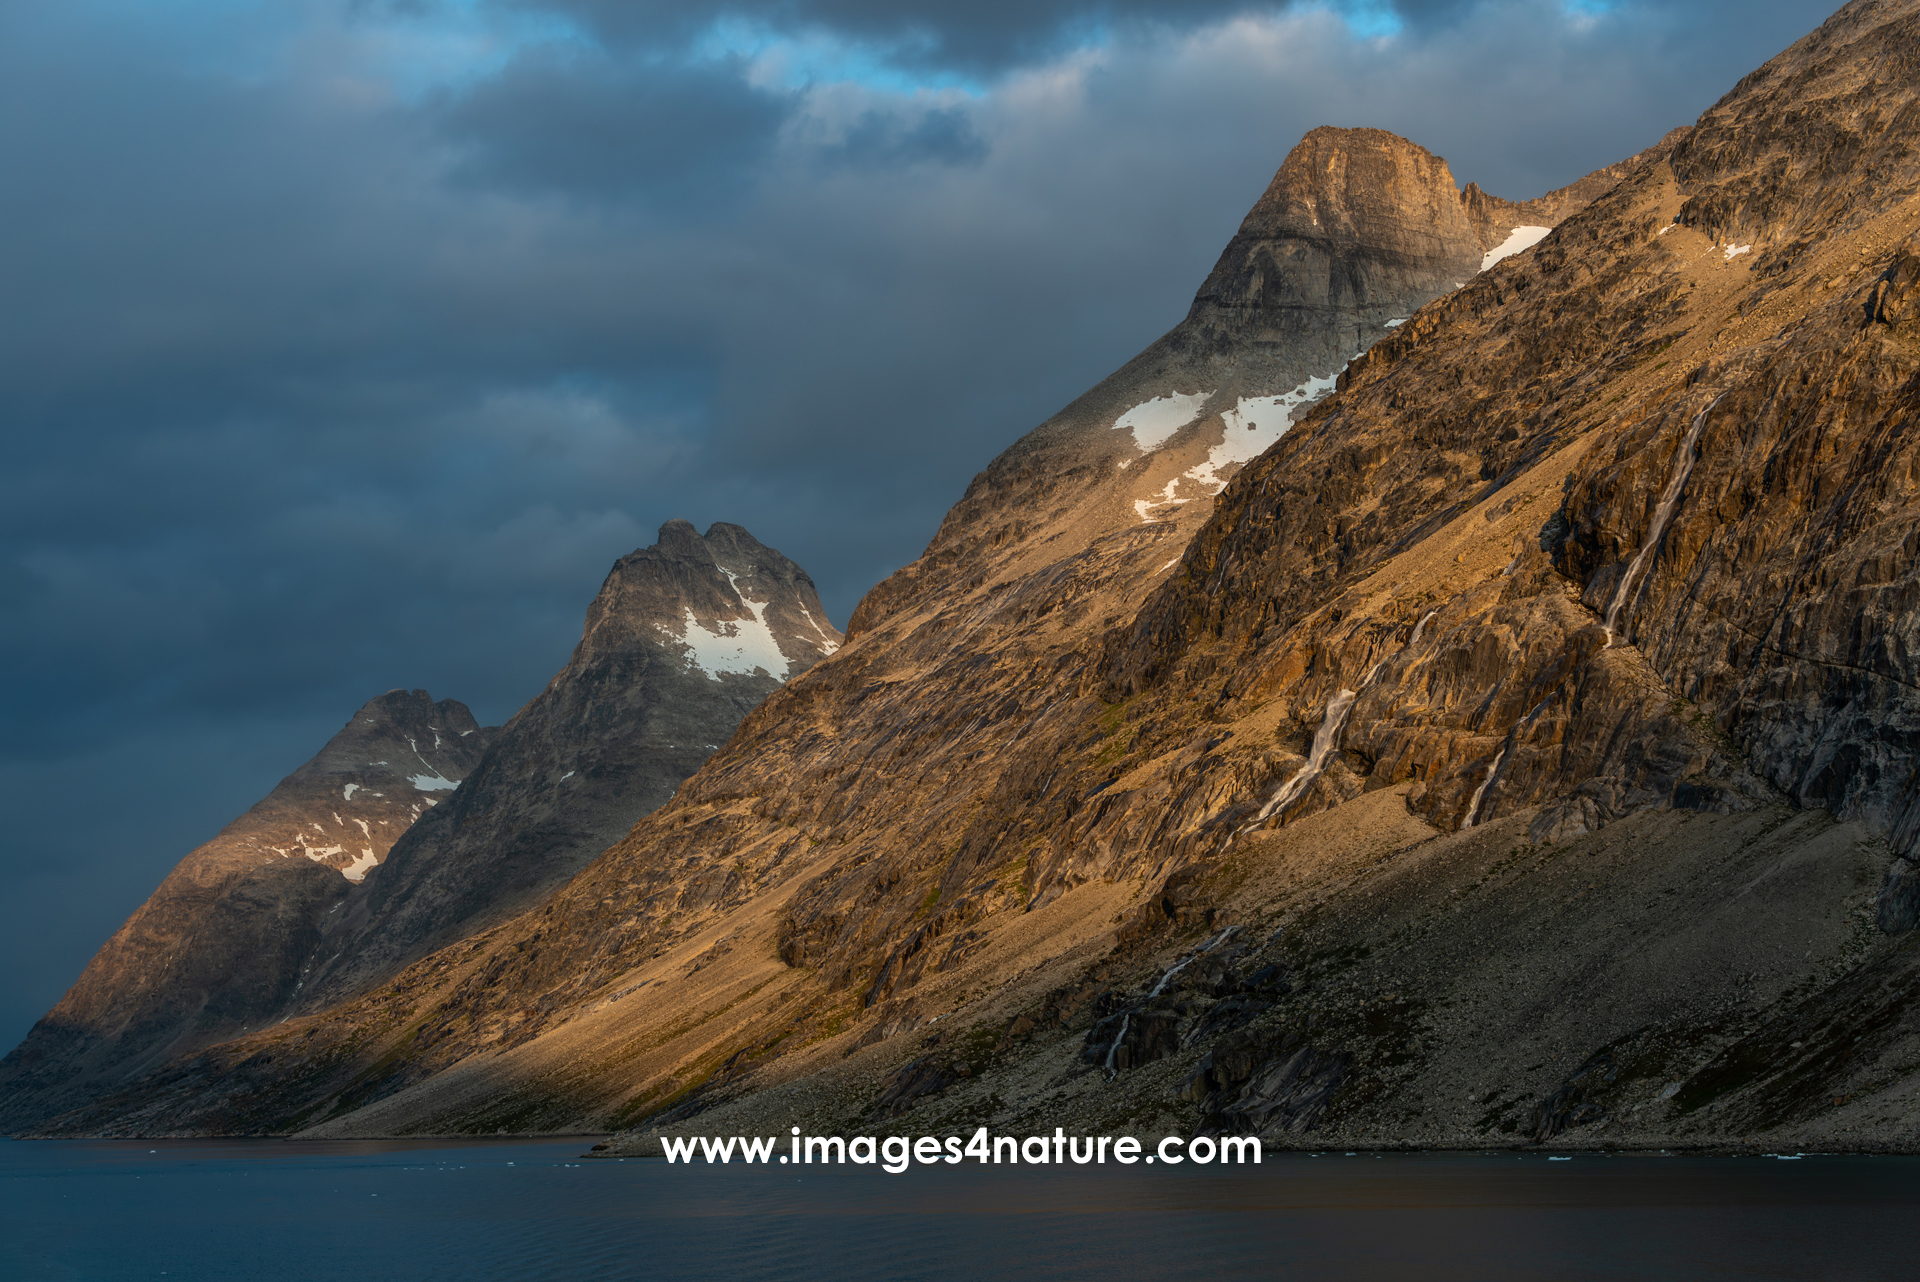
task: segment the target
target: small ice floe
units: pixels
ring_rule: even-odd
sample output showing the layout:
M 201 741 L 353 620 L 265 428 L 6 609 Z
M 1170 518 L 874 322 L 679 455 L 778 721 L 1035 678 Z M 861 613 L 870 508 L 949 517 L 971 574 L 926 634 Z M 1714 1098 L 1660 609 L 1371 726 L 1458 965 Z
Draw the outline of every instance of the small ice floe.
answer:
M 1480 270 L 1484 272 L 1497 263 L 1533 247 L 1549 234 L 1553 228 L 1537 226 L 1520 226 L 1513 229 L 1502 243 L 1484 254 Z
M 1184 394 L 1176 392 L 1151 399 L 1131 408 L 1114 423 L 1114 430 L 1132 432 L 1136 446 L 1144 453 L 1155 450 L 1178 431 L 1196 419 L 1210 393 Z

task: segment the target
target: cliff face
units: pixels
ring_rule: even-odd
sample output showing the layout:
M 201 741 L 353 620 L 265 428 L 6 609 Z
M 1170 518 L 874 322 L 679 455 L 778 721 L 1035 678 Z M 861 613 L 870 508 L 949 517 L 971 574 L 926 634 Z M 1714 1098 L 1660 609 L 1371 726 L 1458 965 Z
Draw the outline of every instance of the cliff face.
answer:
M 1336 393 L 1308 407 L 1281 332 L 1320 314 L 1298 299 L 1357 297 L 1433 246 L 1493 242 L 1514 212 L 1472 192 L 1450 208 L 1423 152 L 1358 139 L 1342 162 L 1321 137 L 1217 278 L 1201 315 L 996 460 L 949 517 L 926 555 L 863 602 L 846 649 L 770 697 L 677 795 L 532 912 L 428 956 L 377 992 L 185 1059 L 58 1128 L 76 1132 L 296 1130 L 326 1135 L 689 1124 L 707 1133 L 952 1128 L 1225 1131 L 1296 1143 L 1917 1146 L 1920 956 L 1915 946 L 1915 552 L 1920 550 L 1920 305 L 1920 0 L 1862 0 L 1746 80 L 1691 128 L 1669 136 L 1543 240 L 1420 308 L 1343 370 Z M 1342 284 L 1317 294 L 1269 284 L 1318 223 Z M 1267 407 L 1292 422 L 1245 462 L 1212 455 Z M 1366 168 L 1397 194 L 1368 215 L 1329 206 Z
M 1140 550 L 1183 545 L 1209 516 L 1213 500 L 1237 470 L 1281 437 L 1311 403 L 1328 393 L 1346 362 L 1505 253 L 1518 252 L 1606 188 L 1631 160 L 1522 206 L 1471 187 L 1461 193 L 1444 159 L 1384 130 L 1325 128 L 1313 130 L 1293 149 L 1195 296 L 1187 317 L 1158 341 L 992 461 L 948 515 L 924 556 L 868 593 L 848 626 L 854 636 L 918 602 L 954 599 L 986 582 L 1044 575 L 1064 557 L 1107 541 Z
M 440 944 L 493 926 L 534 905 L 659 806 L 727 740 L 750 710 L 792 678 L 834 652 L 841 643 L 805 570 L 737 525 L 717 522 L 703 538 L 690 523 L 676 519 L 662 526 L 658 543 L 617 561 L 588 611 L 583 636 L 565 668 L 501 729 L 457 793 L 396 845 L 379 881 L 330 928 L 328 940 L 339 959 L 320 968 L 303 1003 L 313 1009 L 379 980 Z
M 302 992 L 325 921 L 361 890 L 411 824 L 445 799 L 479 758 L 493 731 L 479 727 L 466 707 L 453 700 L 434 702 L 426 692 L 394 690 L 365 704 L 318 754 L 212 840 L 188 854 L 91 961 L 77 983 L 0 1065 L 0 1097 L 8 1123 L 78 1103 L 106 1083 L 140 1074 L 179 1054 L 237 1035 L 280 1016 Z

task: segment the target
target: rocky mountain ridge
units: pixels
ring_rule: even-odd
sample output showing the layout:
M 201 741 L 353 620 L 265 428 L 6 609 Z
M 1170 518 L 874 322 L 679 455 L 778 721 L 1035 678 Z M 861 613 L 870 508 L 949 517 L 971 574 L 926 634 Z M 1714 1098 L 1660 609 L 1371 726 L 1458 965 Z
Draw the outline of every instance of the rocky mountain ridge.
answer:
M 510 718 L 449 804 L 395 847 L 390 870 L 332 928 L 343 944 L 338 960 L 317 973 L 306 1008 L 317 1009 L 374 984 L 436 947 L 490 928 L 537 904 L 651 811 L 661 807 L 767 696 L 835 651 L 841 643 L 805 570 L 737 525 L 715 522 L 703 537 L 684 519 L 662 525 L 657 543 L 617 561 L 587 613 L 581 641 L 567 664 L 537 697 Z
M 326 922 L 363 889 L 407 830 L 455 790 L 494 736 L 457 700 L 434 701 L 424 690 L 393 690 L 364 704 L 317 754 L 211 840 L 188 854 L 90 962 L 77 983 L 0 1065 L 0 1080 L 9 1108 L 73 1106 L 110 1083 L 137 1076 L 180 1054 L 232 1037 L 281 1016 L 305 988 Z
M 949 517 L 926 556 L 862 602 L 845 649 L 772 696 L 678 794 L 534 911 L 443 949 L 354 1000 L 185 1059 L 51 1128 L 68 1132 L 391 1134 L 628 1127 L 612 1150 L 646 1152 L 660 1128 L 767 1134 L 783 1130 L 1240 1132 L 1281 1144 L 1772 1145 L 1909 1149 L 1920 1143 L 1920 936 L 1911 930 L 1915 586 L 1920 358 L 1910 294 L 1920 275 L 1920 2 L 1857 0 L 1639 160 L 1547 237 L 1417 310 L 1341 372 L 1336 389 L 1210 495 L 1157 520 L 1151 460 L 1166 447 L 1207 455 L 1226 414 L 1146 451 L 1132 409 L 1218 388 L 1151 383 L 1180 353 L 1154 349 L 996 460 Z M 1355 262 L 1392 262 L 1407 238 L 1398 222 Z M 1437 188 L 1420 154 L 1383 149 L 1399 172 Z M 1240 319 L 1257 354 L 1266 318 Z
M 566 667 L 504 727 L 480 730 L 464 706 L 396 690 L 369 703 L 323 751 L 211 843 L 190 855 L 93 961 L 75 989 L 0 1066 L 0 1116 L 9 1125 L 77 1106 L 174 1056 L 259 1026 L 326 1007 L 384 980 L 446 940 L 487 929 L 537 902 L 646 813 L 664 803 L 769 692 L 832 652 L 840 642 L 805 571 L 737 525 L 717 522 L 703 537 L 686 521 L 669 521 L 657 542 L 617 561 L 587 614 L 581 641 Z

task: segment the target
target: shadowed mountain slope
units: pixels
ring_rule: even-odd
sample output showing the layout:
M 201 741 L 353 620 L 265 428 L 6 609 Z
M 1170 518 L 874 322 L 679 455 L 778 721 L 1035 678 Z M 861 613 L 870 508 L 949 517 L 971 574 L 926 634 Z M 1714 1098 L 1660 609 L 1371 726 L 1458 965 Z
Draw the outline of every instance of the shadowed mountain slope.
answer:
M 464 706 L 398 690 L 373 701 L 315 758 L 213 841 L 190 855 L 92 962 L 78 985 L 0 1066 L 0 1120 L 13 1128 L 77 1105 L 183 1052 L 313 1009 L 383 980 L 442 942 L 501 922 L 537 902 L 674 793 L 766 695 L 834 650 L 840 642 L 805 571 L 734 524 L 716 523 L 704 537 L 685 521 L 663 525 L 658 543 L 617 561 L 588 613 L 582 640 L 565 668 L 503 728 L 479 730 Z
M 324 924 L 355 896 L 412 824 L 446 798 L 481 755 L 494 730 L 480 728 L 465 705 L 451 700 L 436 702 L 424 691 L 394 690 L 368 702 L 318 754 L 210 841 L 189 853 L 91 961 L 77 983 L 0 1065 L 0 1093 L 8 1117 L 72 1106 L 111 1083 L 145 1072 L 172 1058 L 281 1017 L 306 983 Z

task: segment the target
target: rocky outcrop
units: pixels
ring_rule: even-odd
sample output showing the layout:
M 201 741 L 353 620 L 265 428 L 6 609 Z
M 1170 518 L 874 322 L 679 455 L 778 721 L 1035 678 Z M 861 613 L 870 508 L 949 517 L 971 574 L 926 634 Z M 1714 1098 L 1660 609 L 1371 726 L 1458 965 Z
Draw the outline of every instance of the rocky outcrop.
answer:
M 377 879 L 391 848 L 420 817 L 444 801 L 480 758 L 494 731 L 479 727 L 464 704 L 434 700 L 424 691 L 393 690 L 365 704 L 322 750 L 211 841 L 189 853 L 91 961 L 77 983 L 0 1065 L 0 1125 L 13 1126 L 69 1107 L 99 1090 L 186 1053 L 276 1020 L 292 1006 L 309 980 L 325 923 Z
M 1061 563 L 1062 553 L 1121 539 L 1144 559 L 1163 546 L 1183 545 L 1209 514 L 1214 498 L 1243 465 L 1281 437 L 1312 402 L 1329 391 L 1347 361 L 1477 273 L 1501 250 L 1514 253 L 1581 208 L 1639 162 L 1638 156 L 1525 205 L 1502 200 L 1472 186 L 1460 193 L 1445 160 L 1385 130 L 1325 128 L 1313 130 L 1293 149 L 1196 294 L 1186 318 L 1155 343 L 1005 452 L 974 480 L 921 558 L 872 590 L 856 609 L 848 631 L 857 636 L 908 604 L 965 595 L 984 582 L 1035 575 Z M 1532 236 L 1508 243 L 1513 231 L 1531 223 Z
M 728 739 L 745 716 L 783 683 L 833 653 L 841 643 L 805 570 L 737 525 L 716 522 L 703 537 L 689 522 L 677 520 L 662 525 L 658 543 L 617 561 L 587 613 L 581 642 L 547 687 L 506 723 L 450 801 L 396 845 L 382 878 L 330 928 L 328 940 L 339 959 L 318 968 L 306 1006 L 327 1004 L 381 979 L 439 945 L 489 928 L 536 904 L 660 805 Z

